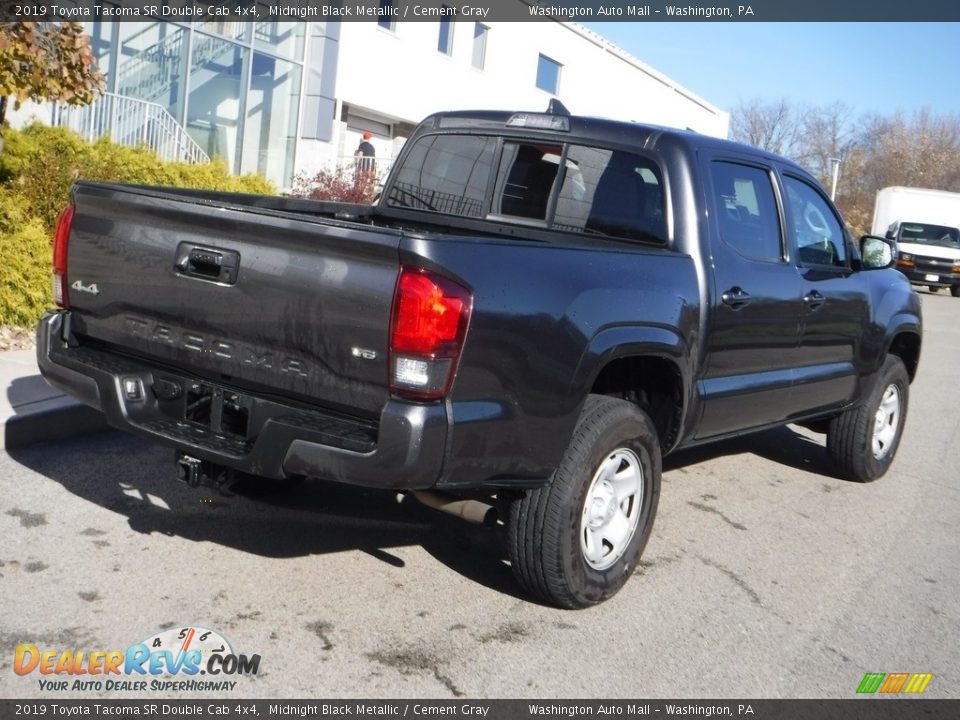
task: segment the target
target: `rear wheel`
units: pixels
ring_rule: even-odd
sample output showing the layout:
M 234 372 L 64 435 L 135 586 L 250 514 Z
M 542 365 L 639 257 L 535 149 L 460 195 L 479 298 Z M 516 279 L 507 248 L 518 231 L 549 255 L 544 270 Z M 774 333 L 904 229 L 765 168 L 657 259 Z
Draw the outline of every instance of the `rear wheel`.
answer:
M 960 297 L 960 285 L 955 285 L 951 287 L 951 295 L 956 298 Z
M 827 436 L 827 451 L 839 473 L 849 479 L 861 482 L 869 482 L 881 477 L 891 465 L 899 444 L 907 411 L 909 392 L 909 379 L 903 362 L 896 356 L 888 355 L 878 375 L 876 384 L 866 402 L 831 420 Z
M 546 601 L 565 608 L 581 608 L 606 600 L 620 589 L 632 573 L 651 532 L 659 498 L 661 461 L 657 432 L 647 415 L 631 402 L 592 394 L 586 401 L 569 446 L 549 486 L 530 492 L 512 503 L 508 523 L 508 550 L 515 576 L 528 591 Z

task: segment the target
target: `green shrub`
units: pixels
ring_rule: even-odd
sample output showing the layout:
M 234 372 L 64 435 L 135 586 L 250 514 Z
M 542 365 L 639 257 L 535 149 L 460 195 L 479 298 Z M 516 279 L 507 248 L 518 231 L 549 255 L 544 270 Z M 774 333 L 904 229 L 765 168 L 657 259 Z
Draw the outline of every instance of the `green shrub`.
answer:
M 8 189 L 0 185 L 0 239 L 3 235 L 15 233 L 27 222 L 28 218 L 27 214 L 19 197 Z
M 35 123 L 20 130 L 4 129 L 5 149 L 0 155 L 0 311 L 0 324 L 33 325 L 51 301 L 50 278 L 50 240 L 59 213 L 69 200 L 69 191 L 74 181 L 82 180 L 168 186 L 274 195 L 277 189 L 261 175 L 233 176 L 220 158 L 205 164 L 165 163 L 146 147 L 131 148 L 113 143 L 106 137 L 89 144 L 70 130 Z
M 68 201 L 70 188 L 75 180 L 87 180 L 267 194 L 276 194 L 276 188 L 261 175 L 232 176 L 224 162 L 218 159 L 205 164 L 165 163 L 147 147 L 129 147 L 116 144 L 105 137 L 88 144 L 70 130 L 34 123 L 19 131 L 9 129 L 5 132 L 6 146 L 0 158 L 0 183 L 14 190 L 20 197 L 20 204 L 29 215 L 39 217 L 47 228 L 52 230 L 60 211 Z
M 27 327 L 34 325 L 42 313 L 52 302 L 51 259 L 51 240 L 49 234 L 38 219 L 33 218 L 11 233 L 5 232 L 0 233 L 0 324 Z

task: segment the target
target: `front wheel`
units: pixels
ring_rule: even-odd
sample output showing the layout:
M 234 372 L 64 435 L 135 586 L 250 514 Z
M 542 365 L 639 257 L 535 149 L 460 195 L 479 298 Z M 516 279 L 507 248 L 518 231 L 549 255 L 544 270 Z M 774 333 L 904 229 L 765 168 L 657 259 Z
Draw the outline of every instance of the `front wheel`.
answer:
M 661 454 L 656 431 L 648 416 L 632 402 L 593 394 L 586 400 L 569 446 L 550 484 L 512 502 L 508 523 L 508 551 L 515 577 L 529 592 L 554 605 L 567 608 L 580 608 L 599 603 L 617 593 L 632 573 L 652 530 L 660 492 Z
M 890 466 L 897 450 L 902 433 L 908 405 L 909 389 L 909 380 L 906 369 L 901 359 L 892 355 L 888 355 L 877 377 L 877 381 L 866 402 L 831 420 L 827 435 L 827 451 L 838 472 L 846 478 L 861 482 L 870 482 L 882 476 Z

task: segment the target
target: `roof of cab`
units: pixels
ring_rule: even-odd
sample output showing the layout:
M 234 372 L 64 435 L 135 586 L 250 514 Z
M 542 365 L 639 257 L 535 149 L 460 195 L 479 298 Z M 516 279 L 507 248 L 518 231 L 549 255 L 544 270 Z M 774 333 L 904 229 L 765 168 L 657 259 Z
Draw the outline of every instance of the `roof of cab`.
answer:
M 530 111 L 479 110 L 463 110 L 434 113 L 423 120 L 420 128 L 478 130 L 489 129 L 547 136 L 576 138 L 603 143 L 616 143 L 651 149 L 664 137 L 694 149 L 700 148 L 734 152 L 785 165 L 805 175 L 810 174 L 790 159 L 744 144 L 701 134 L 694 131 L 599 117 L 568 115 L 570 127 L 569 131 L 525 127 L 511 128 L 506 123 L 516 115 L 548 115 L 548 113 Z

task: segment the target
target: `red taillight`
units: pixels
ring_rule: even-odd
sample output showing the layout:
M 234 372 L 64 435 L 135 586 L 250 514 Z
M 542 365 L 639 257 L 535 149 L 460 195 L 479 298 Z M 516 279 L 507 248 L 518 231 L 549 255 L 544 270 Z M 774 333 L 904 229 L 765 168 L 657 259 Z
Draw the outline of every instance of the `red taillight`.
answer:
M 416 268 L 402 267 L 395 291 L 390 341 L 390 385 L 393 392 L 399 395 L 420 399 L 438 399 L 448 392 L 454 376 L 466 333 L 472 306 L 472 295 L 467 289 L 452 281 L 430 272 Z
M 53 290 L 55 304 L 62 308 L 68 309 L 70 305 L 69 292 L 67 281 L 67 266 L 68 244 L 74 213 L 74 207 L 70 204 L 61 212 L 57 224 L 53 244 Z

